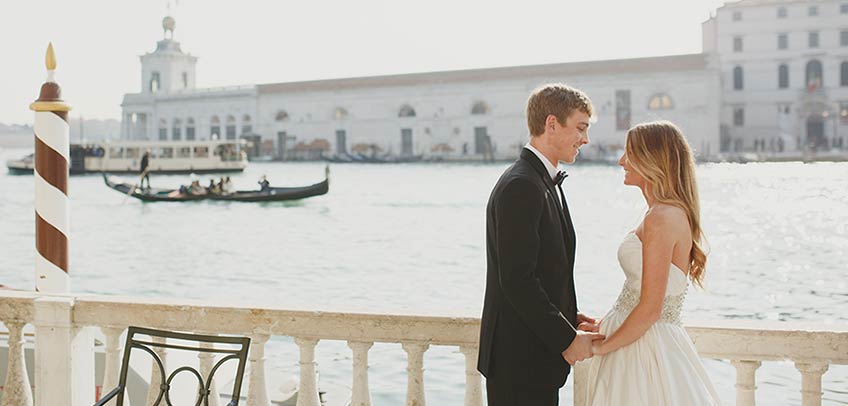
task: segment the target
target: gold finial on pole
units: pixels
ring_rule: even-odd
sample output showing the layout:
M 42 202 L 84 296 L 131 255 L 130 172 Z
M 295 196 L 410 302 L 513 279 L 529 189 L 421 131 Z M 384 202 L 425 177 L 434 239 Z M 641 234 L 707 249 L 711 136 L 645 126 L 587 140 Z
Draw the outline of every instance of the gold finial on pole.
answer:
M 60 112 L 66 114 L 72 108 L 61 100 L 61 87 L 56 83 L 54 78 L 56 65 L 57 65 L 54 50 L 51 41 L 47 48 L 45 59 L 45 63 L 47 70 L 47 77 L 45 82 L 42 86 L 38 100 L 30 104 L 30 109 L 36 111 L 45 111 Z
M 53 47 L 51 42 L 50 42 L 47 49 L 46 56 L 46 68 L 51 71 L 56 69 L 56 60 Z

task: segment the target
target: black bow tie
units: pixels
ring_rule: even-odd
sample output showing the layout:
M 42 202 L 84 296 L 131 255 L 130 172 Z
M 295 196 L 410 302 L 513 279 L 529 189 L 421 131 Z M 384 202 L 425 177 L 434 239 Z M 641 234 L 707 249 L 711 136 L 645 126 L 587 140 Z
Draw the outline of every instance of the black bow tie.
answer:
M 554 184 L 561 185 L 563 181 L 569 175 L 564 171 L 558 171 L 556 175 L 553 180 Z

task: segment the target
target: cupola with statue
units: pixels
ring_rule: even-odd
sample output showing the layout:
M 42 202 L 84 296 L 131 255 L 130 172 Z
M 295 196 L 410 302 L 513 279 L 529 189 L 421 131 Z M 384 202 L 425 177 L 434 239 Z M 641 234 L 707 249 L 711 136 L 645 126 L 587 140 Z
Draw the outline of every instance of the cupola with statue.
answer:
M 176 26 L 175 18 L 167 15 L 162 21 L 163 39 L 157 42 L 155 51 L 141 56 L 142 72 L 142 93 L 148 94 L 181 92 L 195 88 L 195 73 L 196 57 L 182 51 L 179 42 L 173 39 Z

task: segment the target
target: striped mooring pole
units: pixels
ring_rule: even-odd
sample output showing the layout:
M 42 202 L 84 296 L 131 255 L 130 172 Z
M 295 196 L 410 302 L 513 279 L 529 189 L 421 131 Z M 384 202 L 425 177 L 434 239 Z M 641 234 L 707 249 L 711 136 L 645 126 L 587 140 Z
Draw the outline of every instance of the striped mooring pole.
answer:
M 29 106 L 35 113 L 34 129 L 35 135 L 35 165 L 34 169 L 35 187 L 36 227 L 36 291 L 48 293 L 68 293 L 70 289 L 70 282 L 68 274 L 68 242 L 69 220 L 68 206 L 69 146 L 69 126 L 67 121 L 68 111 L 72 108 L 61 100 L 61 89 L 54 79 L 56 63 L 52 42 L 48 46 L 46 57 L 47 79 L 41 87 L 39 98 Z

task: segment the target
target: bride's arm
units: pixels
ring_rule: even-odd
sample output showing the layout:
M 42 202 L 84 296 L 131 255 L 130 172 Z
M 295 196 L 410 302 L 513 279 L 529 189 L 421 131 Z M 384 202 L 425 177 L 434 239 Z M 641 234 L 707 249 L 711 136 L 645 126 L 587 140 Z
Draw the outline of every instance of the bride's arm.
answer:
M 675 212 L 677 208 L 665 206 L 658 206 L 649 211 L 644 220 L 642 235 L 642 273 L 641 290 L 639 302 L 616 332 L 605 340 L 594 347 L 595 354 L 601 355 L 614 351 L 635 341 L 643 335 L 661 316 L 664 297 L 666 291 L 673 252 L 680 230 L 679 213 Z M 683 225 L 688 225 L 685 219 Z

